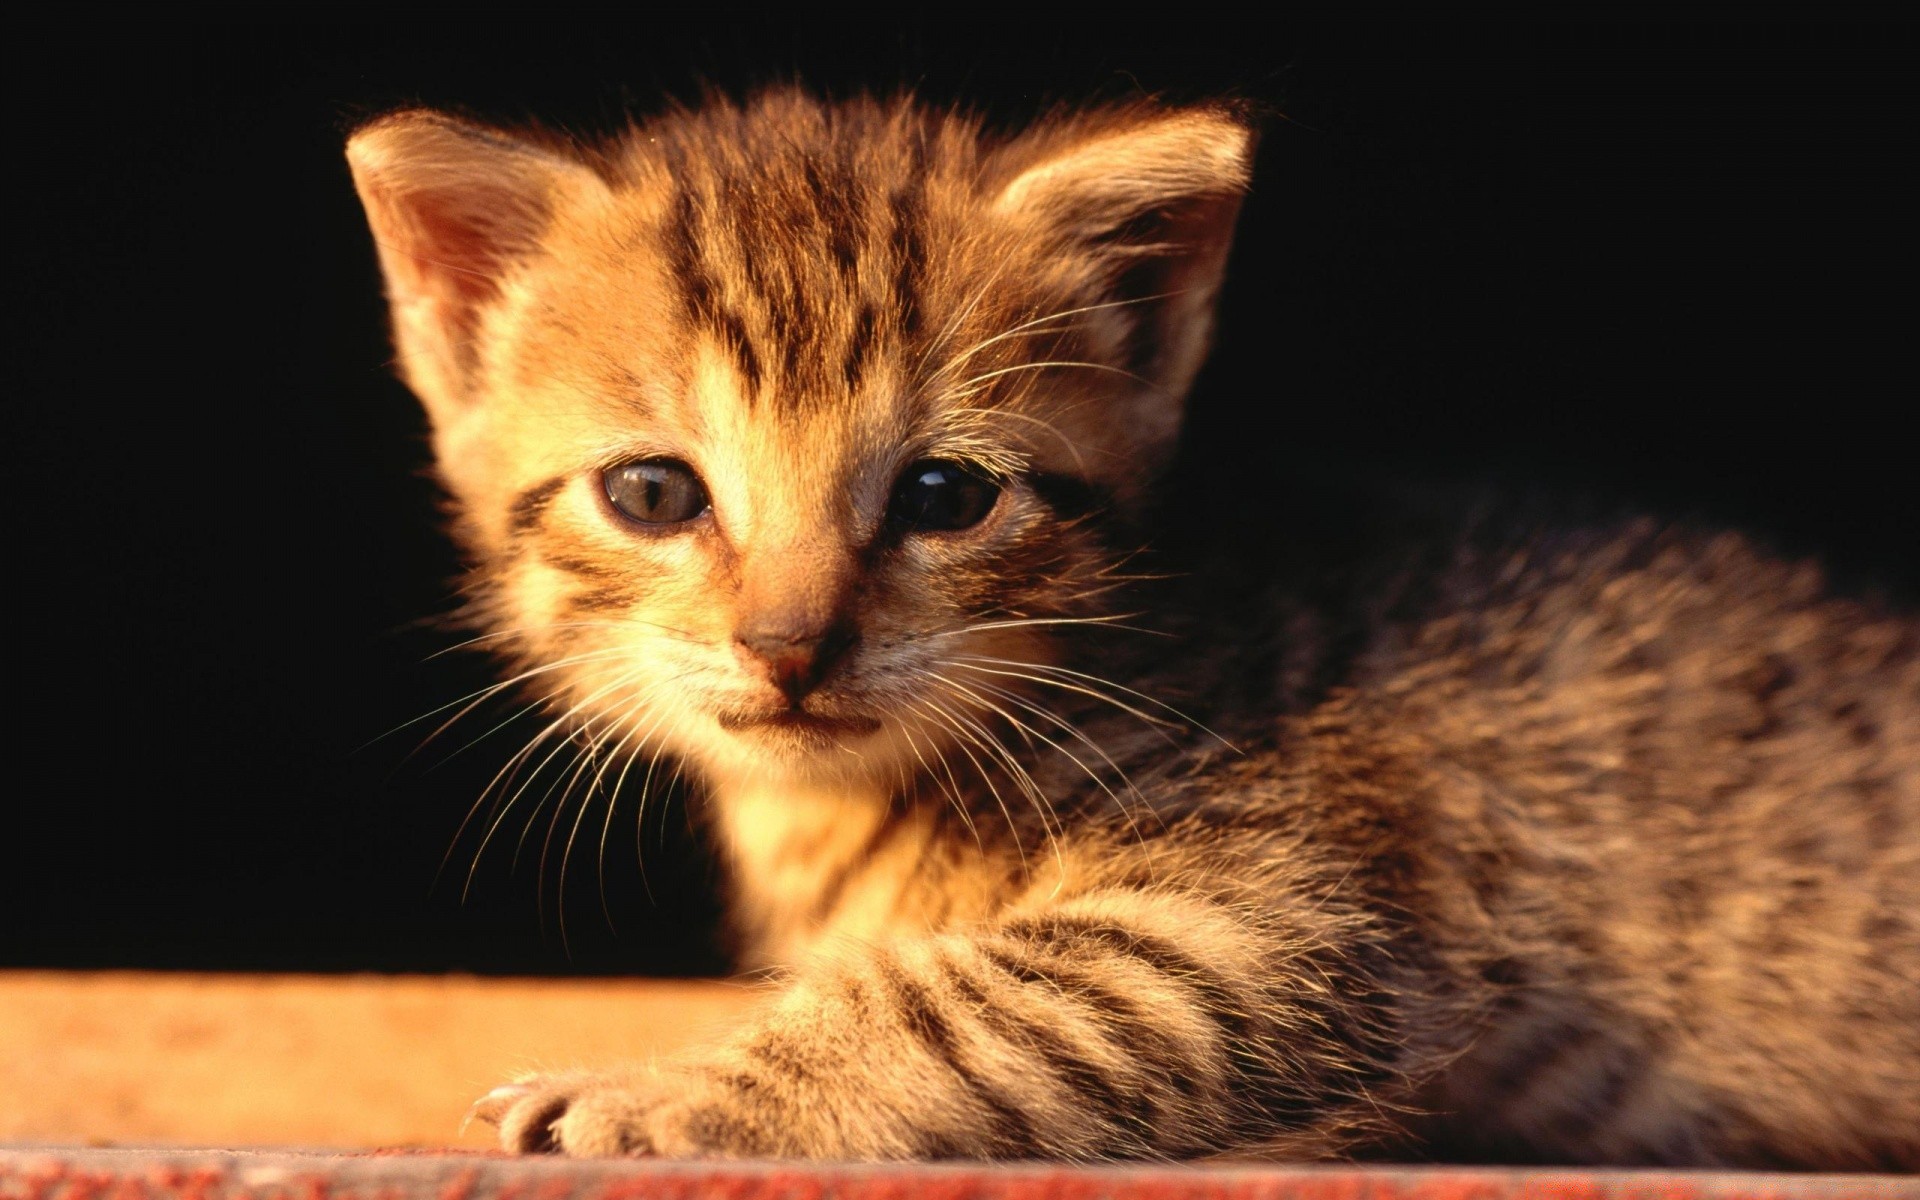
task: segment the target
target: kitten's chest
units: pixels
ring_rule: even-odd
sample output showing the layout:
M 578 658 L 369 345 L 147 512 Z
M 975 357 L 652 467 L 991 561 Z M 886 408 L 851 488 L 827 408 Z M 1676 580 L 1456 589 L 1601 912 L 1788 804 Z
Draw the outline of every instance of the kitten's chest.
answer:
M 733 920 L 743 935 L 745 966 L 767 966 L 793 962 L 830 937 L 877 941 L 902 933 L 924 932 L 942 922 L 950 909 L 932 865 L 945 859 L 938 844 L 943 833 L 926 814 L 894 805 L 883 791 L 757 783 L 715 787 L 712 798 L 732 876 Z

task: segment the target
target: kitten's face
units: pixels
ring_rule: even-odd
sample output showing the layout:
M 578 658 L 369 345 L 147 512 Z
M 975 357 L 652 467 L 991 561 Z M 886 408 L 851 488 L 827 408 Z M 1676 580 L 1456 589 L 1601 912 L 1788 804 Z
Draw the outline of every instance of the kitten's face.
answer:
M 390 119 L 356 137 L 351 157 L 382 251 L 405 370 L 432 414 L 442 469 L 478 563 L 476 595 L 485 619 L 562 719 L 612 753 L 666 749 L 718 778 L 902 781 L 948 745 L 975 743 L 1023 690 L 1019 672 L 1054 659 L 1060 631 L 1104 611 L 1123 536 L 1177 430 L 1179 400 L 1197 367 L 1247 151 L 1245 131 L 1220 113 L 1131 112 L 1052 129 L 989 151 L 967 124 L 898 107 L 826 108 L 783 94 L 744 110 L 714 109 L 638 131 L 588 168 L 578 160 L 419 113 Z

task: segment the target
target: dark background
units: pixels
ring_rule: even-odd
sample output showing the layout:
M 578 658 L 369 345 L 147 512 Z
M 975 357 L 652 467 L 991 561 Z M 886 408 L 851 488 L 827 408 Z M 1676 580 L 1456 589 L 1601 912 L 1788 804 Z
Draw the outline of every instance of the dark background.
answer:
M 652 902 L 638 883 L 631 812 L 619 810 L 605 886 L 617 933 L 602 920 L 592 852 L 573 862 L 560 938 L 558 850 L 536 869 L 544 818 L 514 871 L 509 824 L 460 898 L 477 839 L 462 838 L 438 887 L 434 876 L 470 802 L 515 746 L 510 729 L 448 759 L 511 707 L 407 759 L 432 723 L 378 735 L 488 682 L 491 668 L 421 619 L 447 611 L 459 562 L 439 534 L 419 412 L 390 374 L 374 259 L 339 150 L 355 122 L 409 101 L 600 131 L 709 81 L 730 88 L 796 76 L 837 91 L 912 85 L 933 101 L 964 99 L 1011 123 L 1053 101 L 1150 92 L 1250 97 L 1271 112 L 1226 301 L 1220 349 L 1196 399 L 1188 462 L 1216 483 L 1205 519 L 1284 527 L 1261 505 L 1270 481 L 1300 470 L 1384 479 L 1491 480 L 1589 492 L 1745 524 L 1835 565 L 1843 585 L 1913 594 L 1920 575 L 1920 504 L 1914 497 L 1916 194 L 1908 175 L 1919 142 L 1911 31 L 1718 26 L 1227 30 L 1214 37 L 1019 23 L 880 28 L 809 17 L 804 27 L 755 18 L 688 28 L 498 23 L 183 27 L 16 45 L 10 146 L 13 315 L 5 443 L 7 742 L 0 792 L 0 965 L 665 972 L 712 969 L 705 866 L 679 812 L 655 812 L 643 831 Z

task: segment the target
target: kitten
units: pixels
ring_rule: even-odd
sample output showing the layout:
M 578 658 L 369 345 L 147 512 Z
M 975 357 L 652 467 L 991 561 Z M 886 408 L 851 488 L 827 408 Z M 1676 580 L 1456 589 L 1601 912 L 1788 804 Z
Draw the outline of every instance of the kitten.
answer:
M 575 1153 L 917 1159 L 1443 1156 L 1598 1162 L 1916 1169 L 1920 1144 L 1920 625 L 1826 591 L 1815 568 L 1774 560 L 1739 536 L 1628 520 L 1552 525 L 1523 510 L 1369 516 L 1357 498 L 1335 529 L 1304 507 L 1283 551 L 1178 558 L 1182 526 L 1216 520 L 1153 507 L 1201 358 L 1255 139 L 1232 107 L 1119 106 L 1052 118 L 1010 138 L 906 101 L 827 104 L 782 91 L 664 116 L 602 146 L 507 134 L 428 111 L 398 112 L 357 132 L 348 155 L 380 252 L 404 374 L 424 404 L 475 573 L 476 617 L 618 785 L 665 753 L 686 772 L 727 856 L 746 962 L 792 969 L 768 1015 L 709 1053 L 645 1069 L 531 1076 L 482 1099 L 508 1148 Z

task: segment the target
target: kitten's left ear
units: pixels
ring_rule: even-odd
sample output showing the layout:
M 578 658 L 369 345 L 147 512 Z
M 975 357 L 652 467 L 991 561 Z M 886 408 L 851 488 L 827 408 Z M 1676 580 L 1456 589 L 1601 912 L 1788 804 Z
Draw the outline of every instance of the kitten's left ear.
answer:
M 346 154 L 375 239 L 391 307 L 394 336 L 405 378 L 421 400 L 442 436 L 474 403 L 475 338 L 486 311 L 504 296 L 516 269 L 542 253 L 543 240 L 559 208 L 605 191 L 603 183 L 586 165 L 533 143 L 426 109 L 392 114 L 358 130 L 349 141 Z
M 1018 167 L 992 203 L 1001 216 L 1044 227 L 1096 262 L 1133 330 L 1131 367 L 1160 389 L 1160 403 L 1143 405 L 1142 419 L 1177 427 L 1180 405 L 1205 356 L 1210 340 L 1214 306 L 1242 197 L 1250 181 L 1255 134 L 1244 114 L 1223 105 L 1188 109 L 1152 109 L 1110 116 L 1086 127 L 1061 129 L 1010 148 Z

